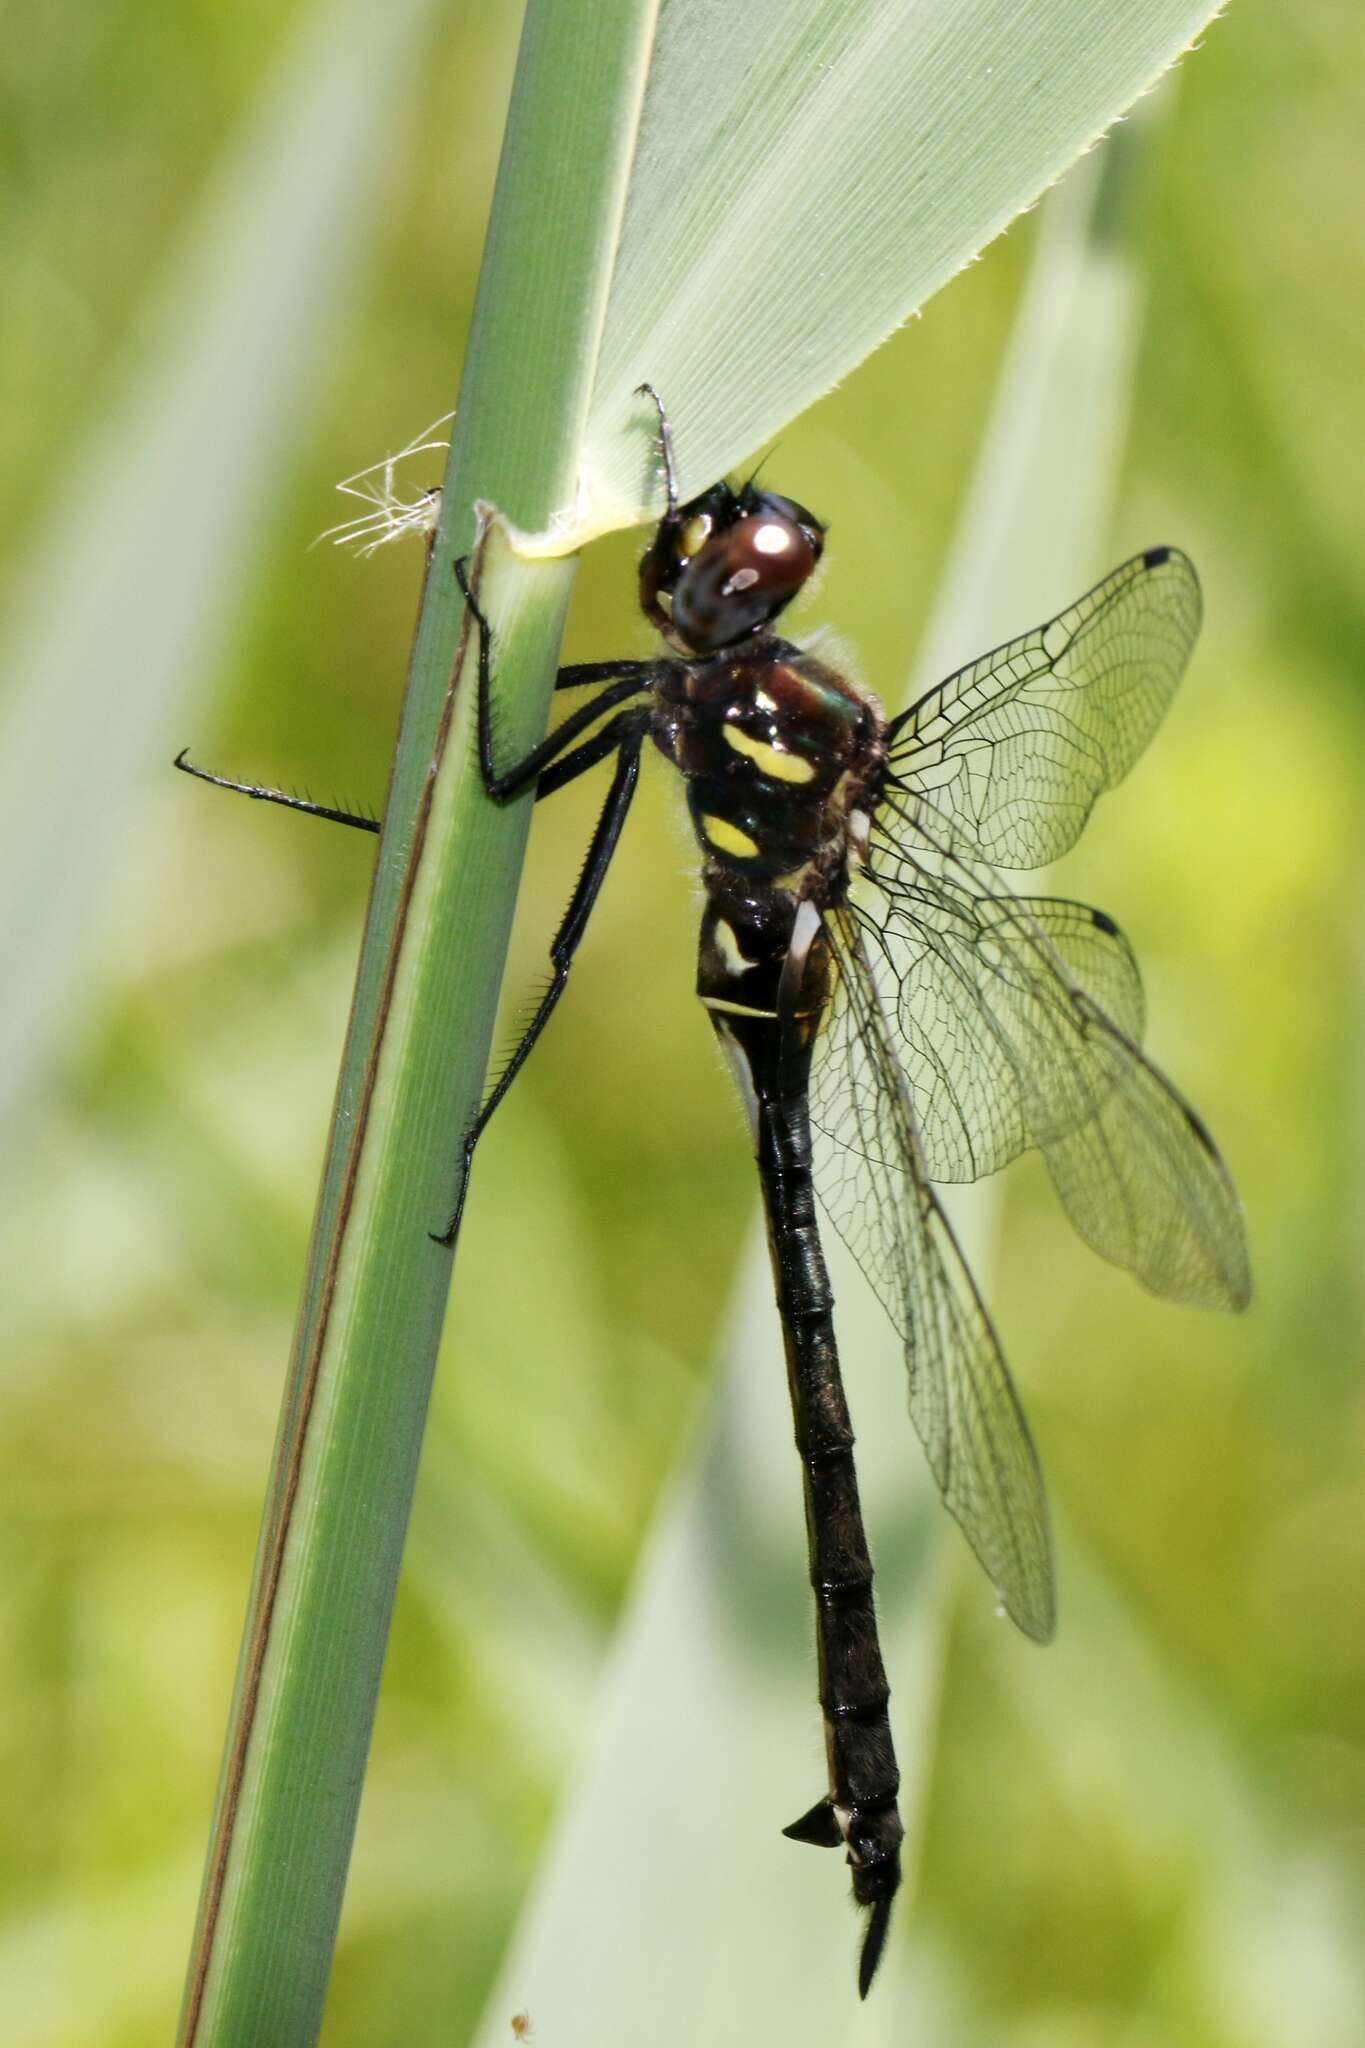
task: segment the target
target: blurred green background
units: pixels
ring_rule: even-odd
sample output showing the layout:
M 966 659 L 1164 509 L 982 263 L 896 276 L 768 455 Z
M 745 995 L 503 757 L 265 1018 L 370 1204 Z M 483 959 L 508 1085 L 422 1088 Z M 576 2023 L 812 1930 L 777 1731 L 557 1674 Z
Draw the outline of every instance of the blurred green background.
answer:
M 1244 1976 L 1237 1915 L 1165 1815 L 1122 1783 L 1122 1744 L 1097 1755 L 1075 1691 L 1020 1655 L 966 1581 L 933 1760 L 919 1917 L 970 1985 L 984 2040 L 1040 2048 L 1360 2041 L 1365 1997 L 1365 1429 L 1361 1361 L 1361 679 L 1365 672 L 1365 231 L 1362 222 L 1365 19 L 1349 0 L 1238 0 L 1184 69 L 1156 162 L 1143 237 L 1149 291 L 1122 491 L 1095 570 L 1156 539 L 1188 547 L 1204 575 L 1209 620 L 1190 675 L 1148 761 L 1104 804 L 1059 880 L 1121 919 L 1146 972 L 1153 1047 L 1216 1130 L 1247 1203 L 1259 1298 L 1241 1323 L 1159 1305 L 1084 1251 L 1030 1166 L 1009 1173 L 993 1301 L 1067 1528 L 1118 1593 L 1178 1714 L 1169 1798 L 1219 1772 L 1218 1827 L 1259 1841 L 1296 1942 L 1283 1998 L 1214 1999 L 1190 1956 L 1216 1937 Z M 380 805 L 422 564 L 414 544 L 362 561 L 310 541 L 345 511 L 331 484 L 401 443 L 453 403 L 519 22 L 509 7 L 428 14 L 363 126 L 367 194 L 326 225 L 340 281 L 276 431 L 246 544 L 225 559 L 224 624 L 141 750 L 109 843 L 92 857 L 59 754 L 32 800 L 74 865 L 23 884 L 34 918 L 60 889 L 80 912 L 79 970 L 47 1012 L 6 1121 L 0 1215 L 6 1333 L 0 1390 L 5 1678 L 0 1744 L 0 2039 L 32 2048 L 126 2048 L 171 2036 L 256 1530 L 363 912 L 370 843 L 197 789 L 168 772 L 181 744 L 226 770 Z M 327 2044 L 467 2040 L 589 1726 L 594 1686 L 652 1509 L 699 1412 L 754 1204 L 743 1126 L 693 991 L 697 892 L 675 789 L 656 766 L 555 1024 L 478 1158 L 325 2031 Z M 0 510 L 12 616 L 61 546 L 52 506 L 79 506 L 89 450 L 155 360 L 158 307 L 209 195 L 307 16 L 300 8 L 81 9 L 66 0 L 6 38 Z M 785 437 L 771 476 L 830 520 L 830 565 L 796 625 L 834 621 L 874 686 L 896 699 L 930 606 L 1036 232 L 1026 219 Z M 590 823 L 593 789 L 569 791 L 538 819 L 510 978 L 523 1003 Z M 567 658 L 646 650 L 630 599 L 636 536 L 615 536 L 583 560 Z M 213 462 L 185 444 L 158 518 L 191 530 L 217 489 Z M 1144 1711 L 1139 1688 L 1108 1703 L 1116 1727 Z

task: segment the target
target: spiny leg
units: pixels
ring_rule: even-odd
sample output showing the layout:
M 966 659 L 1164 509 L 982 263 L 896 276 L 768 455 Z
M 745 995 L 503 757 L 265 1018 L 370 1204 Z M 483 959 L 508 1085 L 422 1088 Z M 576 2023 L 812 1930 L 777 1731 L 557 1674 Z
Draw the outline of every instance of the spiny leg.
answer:
M 498 776 L 491 763 L 491 710 L 487 693 L 491 688 L 491 638 L 486 620 L 467 587 L 463 560 L 456 564 L 456 573 L 480 632 L 480 766 L 487 792 L 500 801 L 525 786 L 601 716 L 632 695 L 646 689 L 659 663 L 645 660 L 607 661 L 564 666 L 556 675 L 555 690 L 585 687 L 606 681 L 616 684 L 562 722 L 553 734 L 505 776 Z M 377 835 L 382 822 L 371 815 L 321 803 L 275 787 L 224 776 L 192 763 L 186 747 L 174 759 L 174 767 L 217 788 Z M 550 774 L 543 774 L 535 792 L 538 800 L 571 779 L 561 762 Z M 592 756 L 595 761 L 614 749 L 615 742 Z
M 569 969 L 619 839 L 638 780 L 640 754 L 647 729 L 647 718 L 638 711 L 620 712 L 594 735 L 579 738 L 608 710 L 648 688 L 658 663 L 637 661 L 585 664 L 559 671 L 555 688 L 575 687 L 612 677 L 617 678 L 509 769 L 499 772 L 494 759 L 492 725 L 492 630 L 469 582 L 466 557 L 454 562 L 454 572 L 478 633 L 477 727 L 480 770 L 486 792 L 495 801 L 504 802 L 534 782 L 537 802 L 614 752 L 617 756 L 612 782 L 591 839 L 582 872 L 550 947 L 552 978 L 513 1053 L 462 1142 L 455 1207 L 444 1232 L 430 1234 L 442 1247 L 453 1248 L 465 1203 L 473 1154 L 478 1142 L 545 1027 L 567 983 Z
M 559 776 L 558 786 L 613 751 L 618 755 L 610 789 L 594 830 L 583 869 L 550 948 L 553 977 L 509 1061 L 463 1140 L 455 1208 L 445 1231 L 431 1234 L 436 1242 L 450 1249 L 456 1240 L 467 1192 L 474 1149 L 545 1027 L 567 983 L 570 966 L 621 835 L 638 779 L 640 756 L 646 729 L 639 712 L 620 713 L 603 731 L 581 745 L 543 779 Z
M 615 678 L 633 678 L 643 687 L 648 687 L 650 679 L 660 666 L 658 659 L 609 660 L 561 666 L 557 673 L 554 685 L 556 691 L 581 687 Z
M 492 629 L 472 590 L 467 573 L 467 557 L 454 562 L 454 572 L 478 633 L 477 729 L 480 769 L 486 793 L 500 803 L 519 793 L 608 710 L 646 689 L 658 663 L 641 661 L 584 664 L 558 672 L 555 688 L 572 688 L 616 676 L 617 680 L 564 720 L 550 735 L 509 769 L 500 772 L 495 764 L 492 725 Z
M 567 982 L 568 971 L 619 838 L 638 779 L 640 755 L 648 724 L 640 712 L 620 713 L 593 735 L 581 738 L 606 713 L 649 688 L 660 664 L 656 661 L 617 661 L 581 664 L 559 670 L 555 689 L 581 687 L 605 681 L 609 684 L 510 769 L 499 774 L 493 759 L 491 703 L 491 628 L 470 588 L 463 557 L 453 567 L 479 635 L 477 718 L 480 771 L 488 795 L 503 802 L 535 783 L 535 800 L 551 794 L 612 753 L 618 756 L 612 783 L 592 837 L 583 871 L 550 948 L 553 977 L 511 1058 L 462 1143 L 456 1206 L 446 1230 L 432 1238 L 449 1249 L 458 1233 L 474 1147 L 541 1034 Z M 306 814 L 378 834 L 379 821 L 265 786 L 220 776 L 191 764 L 186 748 L 176 758 L 175 766 L 213 785 Z
M 660 447 L 665 472 L 667 517 L 670 522 L 677 522 L 679 495 L 676 458 L 670 421 L 662 399 L 653 383 L 646 381 L 635 387 L 635 394 L 649 396 L 657 411 Z
M 381 830 L 380 821 L 365 814 L 354 813 L 338 807 L 324 805 L 275 788 L 226 777 L 200 767 L 188 760 L 188 747 L 175 756 L 174 767 L 214 786 L 299 812 L 375 834 Z
M 682 646 L 673 628 L 671 615 L 659 602 L 664 566 L 674 558 L 679 542 L 681 524 L 676 458 L 669 417 L 657 389 L 647 381 L 636 387 L 636 395 L 647 395 L 657 412 L 659 448 L 664 468 L 666 488 L 666 508 L 657 525 L 654 537 L 639 566 L 639 590 L 641 609 L 670 644 Z

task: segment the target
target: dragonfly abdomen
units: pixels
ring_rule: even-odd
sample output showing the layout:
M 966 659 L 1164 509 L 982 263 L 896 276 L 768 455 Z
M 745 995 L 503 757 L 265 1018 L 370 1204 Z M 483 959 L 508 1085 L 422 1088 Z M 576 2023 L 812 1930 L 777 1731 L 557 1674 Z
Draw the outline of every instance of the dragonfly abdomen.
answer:
M 900 1874 L 900 1848 L 904 1831 L 897 1804 L 899 1782 L 888 1712 L 890 1694 L 878 1638 L 873 1592 L 873 1569 L 863 1525 L 854 1458 L 854 1438 L 841 1378 L 832 1317 L 833 1299 L 820 1244 L 812 1172 L 810 1126 L 805 1092 L 772 1093 L 758 1040 L 766 1029 L 776 1038 L 783 1028 L 776 1020 L 768 1027 L 745 1023 L 733 1034 L 748 1040 L 756 1100 L 757 1150 L 787 1361 L 797 1445 L 802 1461 L 811 1579 L 816 1598 L 819 1695 L 825 1726 L 829 1790 L 787 1833 L 820 1846 L 844 1846 L 851 1869 L 854 1897 L 870 1911 L 860 1967 L 860 1989 L 865 1993 L 878 1963 Z

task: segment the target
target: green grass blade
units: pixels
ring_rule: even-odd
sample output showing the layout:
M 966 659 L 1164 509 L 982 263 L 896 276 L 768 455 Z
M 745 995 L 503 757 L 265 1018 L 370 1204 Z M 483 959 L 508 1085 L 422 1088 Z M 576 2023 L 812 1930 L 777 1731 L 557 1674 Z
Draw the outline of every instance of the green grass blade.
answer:
M 699 0 L 677 0 L 665 10 L 643 115 L 638 173 L 632 181 L 588 424 L 584 463 L 587 531 L 640 517 L 642 466 L 631 435 L 632 388 L 647 376 L 663 391 L 675 418 L 684 492 L 701 488 L 777 434 L 786 422 L 839 380 L 1041 193 L 1183 50 L 1216 11 L 1203 0 L 1153 0 L 1138 9 L 1101 0 L 939 0 L 931 7 L 881 0 L 833 9 L 823 0 L 762 0 L 727 10 Z
M 550 3 L 529 9 L 437 538 L 420 619 L 303 1306 L 266 1513 L 186 1997 L 182 2040 L 292 2048 L 317 2036 L 450 1270 L 450 1256 L 432 1241 L 453 1201 L 456 1138 L 478 1106 L 529 805 L 502 810 L 481 798 L 471 742 L 472 689 L 463 686 L 463 608 L 449 563 L 472 543 L 474 499 L 490 496 L 527 524 L 542 524 L 570 485 L 596 330 L 631 147 L 652 9 L 619 1 L 580 21 Z M 495 542 L 482 585 L 510 695 L 543 721 L 572 573 L 568 563 L 518 564 Z M 514 746 L 519 732 L 504 719 L 502 743 Z

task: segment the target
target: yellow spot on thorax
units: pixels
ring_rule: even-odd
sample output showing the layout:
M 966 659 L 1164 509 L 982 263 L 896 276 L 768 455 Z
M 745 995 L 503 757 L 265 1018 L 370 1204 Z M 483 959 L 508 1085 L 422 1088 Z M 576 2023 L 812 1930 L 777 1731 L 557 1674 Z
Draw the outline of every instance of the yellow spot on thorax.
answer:
M 814 764 L 799 755 L 784 751 L 748 733 L 733 723 L 725 723 L 722 728 L 725 739 L 735 751 L 753 760 L 763 773 L 777 780 L 795 784 L 806 784 L 814 778 L 816 771 Z
M 735 858 L 754 858 L 759 852 L 758 844 L 748 835 L 728 821 L 714 816 L 704 816 L 701 822 L 709 844 L 717 851 Z
M 723 919 L 717 919 L 713 929 L 718 950 L 727 973 L 736 976 L 742 975 L 758 964 L 743 955 L 733 927 Z

